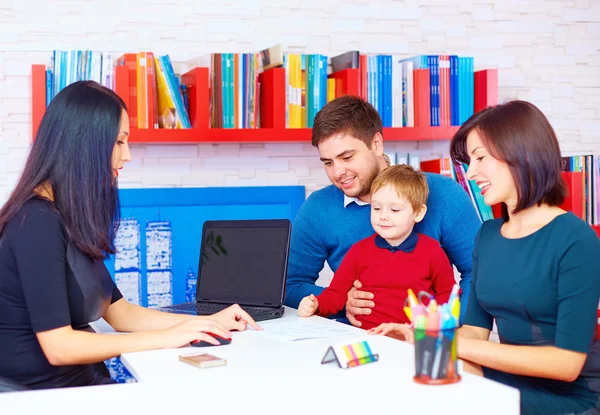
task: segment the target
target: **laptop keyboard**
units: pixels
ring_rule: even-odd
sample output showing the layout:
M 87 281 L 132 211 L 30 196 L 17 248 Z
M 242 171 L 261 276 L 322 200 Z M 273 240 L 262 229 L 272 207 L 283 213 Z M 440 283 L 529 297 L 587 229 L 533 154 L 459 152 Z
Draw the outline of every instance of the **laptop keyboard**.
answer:
M 230 306 L 225 304 L 209 303 L 185 303 L 167 307 L 172 310 L 187 311 L 194 311 L 202 315 L 208 315 L 216 313 L 222 311 Z M 263 307 L 253 307 L 245 306 L 241 308 L 243 308 L 248 314 L 252 315 L 257 314 L 261 314 L 267 312 L 272 309 Z

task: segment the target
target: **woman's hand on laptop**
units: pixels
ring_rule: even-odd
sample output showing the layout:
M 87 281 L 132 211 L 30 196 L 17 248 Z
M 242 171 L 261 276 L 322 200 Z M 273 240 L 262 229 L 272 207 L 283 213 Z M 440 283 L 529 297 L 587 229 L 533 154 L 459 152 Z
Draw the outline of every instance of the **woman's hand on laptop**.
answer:
M 237 304 L 235 304 L 209 317 L 210 318 L 215 320 L 225 328 L 228 330 L 233 330 L 242 331 L 246 329 L 248 324 L 249 326 L 256 330 L 263 330 L 257 324 L 252 317 Z
M 159 335 L 163 338 L 164 343 L 162 348 L 175 348 L 184 346 L 193 341 L 206 341 L 217 346 L 221 343 L 211 335 L 215 335 L 227 339 L 231 339 L 231 333 L 217 321 L 208 319 L 190 318 L 190 319 L 177 324 L 165 330 L 162 330 Z

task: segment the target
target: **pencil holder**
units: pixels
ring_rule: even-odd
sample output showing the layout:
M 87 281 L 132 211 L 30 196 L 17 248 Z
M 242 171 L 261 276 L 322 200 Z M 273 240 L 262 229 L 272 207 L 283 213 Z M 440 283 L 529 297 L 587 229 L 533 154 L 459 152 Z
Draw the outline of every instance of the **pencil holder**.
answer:
M 449 384 L 458 382 L 461 378 L 457 371 L 457 360 L 456 345 L 457 339 L 456 332 L 456 328 L 437 330 L 415 329 L 414 333 L 415 337 L 415 372 L 414 381 L 418 383 L 427 384 Z

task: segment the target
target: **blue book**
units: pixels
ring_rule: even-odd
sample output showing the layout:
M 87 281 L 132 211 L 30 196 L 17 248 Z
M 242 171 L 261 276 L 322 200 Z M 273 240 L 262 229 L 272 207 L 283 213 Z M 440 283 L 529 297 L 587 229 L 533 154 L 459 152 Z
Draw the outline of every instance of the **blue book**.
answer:
M 439 77 L 439 56 L 435 55 L 428 55 L 428 65 L 430 72 L 430 106 L 431 110 L 430 115 L 430 120 L 431 126 L 440 126 L 440 96 L 439 92 L 440 88 Z
M 459 96 L 457 88 L 458 86 L 458 56 L 454 55 L 450 55 L 450 102 L 451 126 L 460 126 L 459 117 Z
M 48 107 L 53 97 L 53 74 L 51 69 L 47 69 L 46 72 L 46 107 Z
M 384 65 L 384 120 L 385 118 L 384 127 L 392 127 L 393 112 L 392 107 L 392 102 L 393 98 L 392 93 L 392 55 L 386 55 L 383 57 Z
M 320 103 L 319 110 L 324 107 L 327 102 L 327 81 L 328 77 L 327 73 L 328 61 L 328 57 L 321 54 L 321 88 Z
M 183 128 L 191 128 L 191 126 L 188 115 L 184 108 L 183 99 L 180 90 L 180 84 L 178 79 L 175 75 L 168 55 L 165 55 L 158 58 L 165 75 L 165 79 L 168 92 L 173 98 L 175 105 L 177 116 Z
M 383 85 L 383 56 L 378 54 L 376 58 L 377 64 L 377 105 L 376 107 L 382 119 L 383 119 L 384 104 L 383 103 L 384 90 Z
M 247 73 L 248 69 L 248 61 L 247 63 L 248 55 L 246 54 L 241 54 L 242 64 L 242 96 L 243 100 L 242 111 L 242 127 L 247 128 L 247 103 L 248 87 L 247 89 L 248 75 Z

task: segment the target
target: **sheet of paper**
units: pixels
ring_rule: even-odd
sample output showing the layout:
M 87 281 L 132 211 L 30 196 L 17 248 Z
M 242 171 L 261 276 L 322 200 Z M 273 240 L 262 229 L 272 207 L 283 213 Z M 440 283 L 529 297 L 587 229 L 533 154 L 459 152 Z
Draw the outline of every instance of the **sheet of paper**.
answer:
M 275 322 L 263 325 L 264 331 L 258 333 L 262 336 L 281 341 L 290 342 L 314 339 L 326 338 L 350 334 L 357 334 L 357 330 L 352 327 L 341 324 L 337 325 L 325 324 L 319 324 L 308 321 L 294 320 L 283 322 Z

